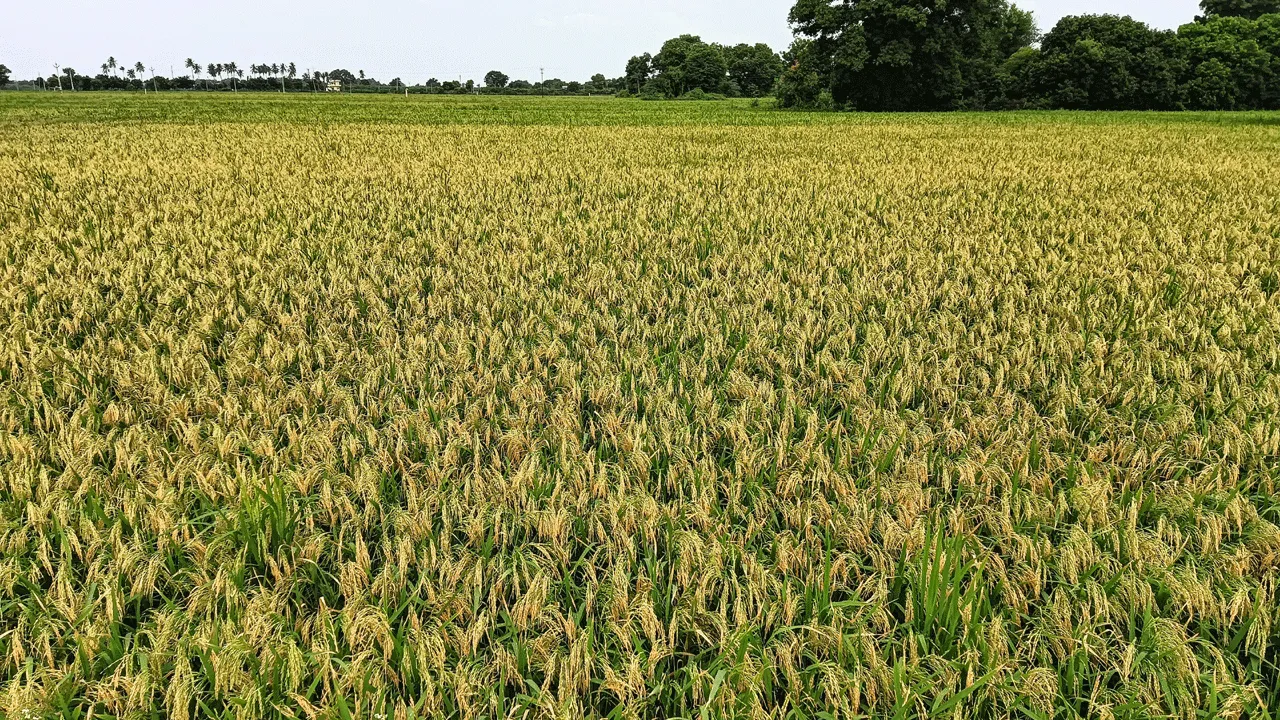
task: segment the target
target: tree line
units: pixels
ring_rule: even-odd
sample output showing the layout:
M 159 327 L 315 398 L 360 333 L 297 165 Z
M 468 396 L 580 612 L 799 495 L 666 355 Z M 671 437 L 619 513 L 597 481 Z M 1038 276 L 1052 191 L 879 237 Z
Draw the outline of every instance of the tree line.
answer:
M 1174 31 L 1157 30 L 1130 18 L 1111 15 L 1067 16 L 1041 38 L 1030 14 L 1003 0 L 949 0 L 943 13 L 935 0 L 797 0 L 789 15 L 798 39 L 787 52 L 787 66 L 775 89 L 779 104 L 786 107 L 873 110 L 935 110 L 1049 108 L 1109 110 L 1280 109 L 1280 0 L 1201 0 L 1203 15 Z
M 59 65 L 56 73 L 30 83 L 40 88 L 81 91 L 129 90 L 142 91 L 193 90 L 233 92 L 243 91 L 323 92 L 332 79 L 339 82 L 344 92 L 400 92 L 435 94 L 588 95 L 605 94 L 659 98 L 722 96 L 733 97 L 761 97 L 771 93 L 786 67 L 782 57 L 765 44 L 727 46 L 703 41 L 699 36 L 684 35 L 667 41 L 656 55 L 645 54 L 631 58 L 621 77 L 611 78 L 599 73 L 584 81 L 549 78 L 535 82 L 513 78 L 498 69 L 488 72 L 479 85 L 472 80 L 430 80 L 409 86 L 398 77 L 386 82 L 341 68 L 328 71 L 300 71 L 295 62 L 251 63 L 244 67 L 235 62 L 202 63 L 188 57 L 184 64 L 185 75 L 164 77 L 142 62 L 130 65 L 109 57 L 93 76 Z
M 497 70 L 488 73 L 482 86 L 471 80 L 442 80 L 435 78 L 416 84 L 407 84 L 398 77 L 386 82 L 367 76 L 363 70 L 351 71 L 340 68 L 328 71 L 300 70 L 295 62 L 252 63 L 243 67 L 235 62 L 202 63 L 189 58 L 184 63 L 185 74 L 171 77 L 156 74 L 154 69 L 141 62 L 130 65 L 110 57 L 100 67 L 100 72 L 94 75 L 84 74 L 69 66 L 55 66 L 57 72 L 26 84 L 42 89 L 76 91 L 132 90 L 139 91 L 197 90 L 223 92 L 255 91 L 286 92 L 324 92 L 334 80 L 343 92 L 366 93 L 550 95 L 575 95 L 616 94 L 625 91 L 624 78 L 607 78 L 602 74 L 596 74 L 586 81 L 567 81 L 556 78 L 542 79 L 537 82 L 513 80 Z M 0 64 L 0 87 L 4 87 L 10 80 L 8 69 Z
M 296 63 L 200 63 L 187 58 L 184 76 L 165 78 L 140 62 L 127 66 L 110 57 L 92 77 L 68 67 L 36 82 L 39 87 L 78 90 L 172 90 L 321 92 L 335 79 L 346 92 L 563 95 L 612 94 L 650 99 L 776 96 L 780 107 L 879 111 L 1037 109 L 1152 110 L 1203 109 L 1280 109 L 1280 0 L 1201 0 L 1202 15 L 1174 31 L 1157 30 L 1131 18 L 1108 15 L 1065 16 L 1042 37 L 1031 14 L 1004 0 L 798 0 L 788 16 L 798 39 L 781 55 L 763 43 L 730 45 L 704 42 L 698 35 L 683 35 L 666 41 L 656 53 L 633 56 L 617 79 L 598 74 L 585 81 L 513 79 L 498 69 L 485 74 L 483 82 L 435 79 L 409 86 L 397 78 L 385 83 L 344 69 L 299 72 Z M 0 88 L 9 82 L 9 70 L 0 64 Z

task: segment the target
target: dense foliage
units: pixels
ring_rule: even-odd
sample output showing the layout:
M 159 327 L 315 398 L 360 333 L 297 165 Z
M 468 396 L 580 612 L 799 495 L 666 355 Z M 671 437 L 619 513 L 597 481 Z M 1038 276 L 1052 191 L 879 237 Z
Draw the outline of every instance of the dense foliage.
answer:
M 798 34 L 812 41 L 806 53 L 813 66 L 798 69 L 821 75 L 836 104 L 871 110 L 930 110 L 989 106 L 1000 94 L 995 79 L 997 70 L 1008 57 L 1034 40 L 1034 26 L 1030 14 L 997 0 L 798 0 L 789 17 Z
M 0 713 L 6 717 L 445 718 L 1264 718 L 1280 708 L 1280 494 L 1280 144 L 1269 116 L 876 116 L 754 112 L 746 102 L 668 104 L 596 100 L 184 95 L 5 94 L 0 105 L 0 643 Z
M 771 93 L 784 68 L 782 59 L 766 44 L 725 46 L 706 42 L 694 35 L 683 35 L 665 42 L 657 55 L 644 54 L 630 59 L 626 67 L 625 84 L 640 95 L 648 97 L 680 97 L 692 92 L 720 94 L 731 97 L 760 97 Z
M 1019 105 L 1090 109 L 1280 109 L 1280 13 L 1251 20 L 1241 17 L 1214 16 L 1183 26 L 1176 32 L 1157 31 L 1130 19 L 1111 16 L 1065 17 L 1045 38 L 1040 50 L 1023 53 L 1009 66 L 1010 101 Z
M 1264 15 L 1280 13 L 1280 0 L 1201 0 L 1201 7 L 1207 16 L 1240 17 L 1251 19 L 1256 19 Z
M 1130 18 L 1110 15 L 1069 16 L 1061 19 L 1036 48 L 1031 45 L 1037 34 L 1028 14 L 1000 0 L 852 0 L 797 0 L 790 16 L 800 39 L 791 51 L 792 61 L 777 90 L 784 106 L 814 107 L 823 104 L 856 109 L 887 110 L 1042 108 L 1095 109 L 1280 109 L 1280 14 L 1271 14 L 1275 0 L 1204 2 L 1205 15 L 1173 32 L 1155 30 Z

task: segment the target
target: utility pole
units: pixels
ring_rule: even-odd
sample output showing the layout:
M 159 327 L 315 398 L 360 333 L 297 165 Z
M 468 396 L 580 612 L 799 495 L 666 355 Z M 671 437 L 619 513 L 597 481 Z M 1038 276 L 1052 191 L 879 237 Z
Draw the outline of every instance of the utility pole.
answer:
M 545 83 L 545 68 L 540 68 L 540 84 Z

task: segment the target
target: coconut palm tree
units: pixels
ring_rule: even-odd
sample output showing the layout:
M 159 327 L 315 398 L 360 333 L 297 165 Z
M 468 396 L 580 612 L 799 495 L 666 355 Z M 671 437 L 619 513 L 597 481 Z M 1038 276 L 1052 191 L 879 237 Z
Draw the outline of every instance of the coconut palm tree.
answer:
M 108 59 L 106 64 L 108 69 L 112 72 L 113 75 L 116 75 L 116 71 L 118 67 L 117 62 L 113 56 Z
M 188 58 L 189 66 L 188 66 L 192 71 L 195 79 L 202 79 L 205 89 L 208 90 L 208 80 L 202 77 L 205 73 L 205 69 L 203 65 Z M 210 65 L 208 69 L 212 70 L 212 65 Z

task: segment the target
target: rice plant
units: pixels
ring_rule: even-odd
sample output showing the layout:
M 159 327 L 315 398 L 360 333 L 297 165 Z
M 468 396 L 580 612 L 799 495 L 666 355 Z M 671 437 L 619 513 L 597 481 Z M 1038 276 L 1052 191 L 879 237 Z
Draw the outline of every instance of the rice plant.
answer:
M 500 103 L 521 121 L 476 122 L 474 102 L 408 101 L 392 124 L 377 117 L 386 99 L 351 100 L 328 121 L 312 100 L 246 100 L 246 117 L 235 120 L 225 98 L 139 100 L 138 119 L 75 117 L 72 99 L 0 98 L 0 668 L 0 710 L 6 717 L 337 718 L 1244 718 L 1280 713 L 1280 162 L 1280 135 L 1253 116 L 808 116 L 731 107 L 656 120 L 654 106 L 621 101 Z

